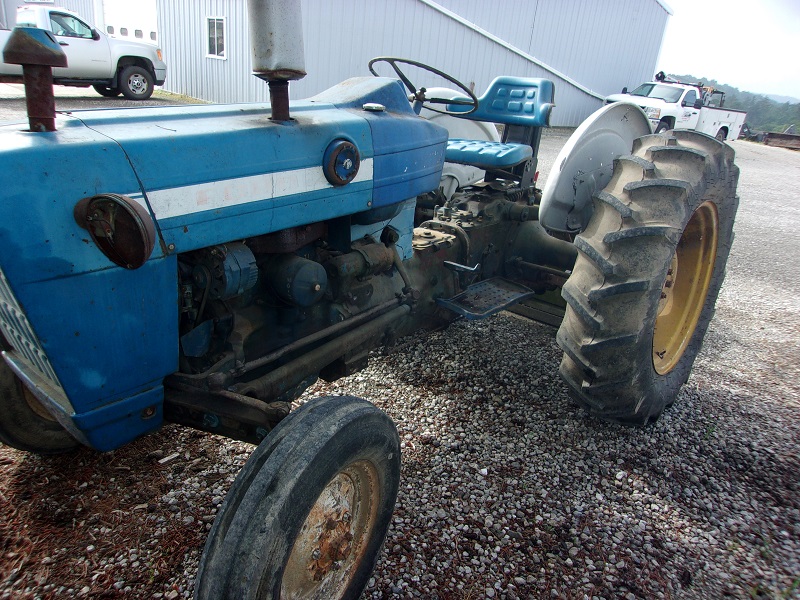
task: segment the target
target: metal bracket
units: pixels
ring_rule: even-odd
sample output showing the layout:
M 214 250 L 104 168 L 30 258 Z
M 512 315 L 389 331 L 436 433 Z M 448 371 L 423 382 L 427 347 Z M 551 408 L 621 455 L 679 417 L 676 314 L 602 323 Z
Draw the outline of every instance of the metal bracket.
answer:
M 481 263 L 477 263 L 474 267 L 471 267 L 450 261 L 443 261 L 443 265 L 448 269 L 454 272 L 458 278 L 459 287 L 462 289 L 467 287 L 471 284 L 481 271 Z

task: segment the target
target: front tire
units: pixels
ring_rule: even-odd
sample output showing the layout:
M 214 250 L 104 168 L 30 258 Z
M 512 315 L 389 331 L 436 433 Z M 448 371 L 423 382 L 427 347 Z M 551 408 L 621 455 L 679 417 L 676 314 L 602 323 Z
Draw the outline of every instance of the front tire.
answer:
M 127 99 L 134 100 L 146 100 L 150 98 L 154 90 L 154 79 L 151 73 L 146 69 L 137 65 L 130 65 L 122 70 L 119 77 L 119 82 L 120 90 Z
M 119 88 L 97 85 L 92 85 L 93 89 L 102 96 L 111 98 L 119 96 L 121 92 L 120 92 Z
M 4 360 L 0 357 L 0 442 L 20 450 L 44 455 L 65 453 L 75 449 L 80 445 L 45 409 L 24 385 L 8 366 Z
M 671 127 L 669 121 L 662 119 L 658 124 L 654 132 L 654 133 L 658 134 L 663 133 L 671 129 Z
M 283 598 L 358 598 L 370 577 L 389 526 L 399 485 L 400 451 L 396 429 L 387 415 L 366 401 L 351 397 L 326 397 L 309 402 L 285 418 L 255 450 L 231 488 L 211 529 L 198 572 L 195 596 L 196 600 Z
M 595 210 L 587 229 L 574 240 L 579 252 L 573 273 L 561 291 L 568 305 L 557 339 L 565 353 L 559 369 L 575 400 L 592 414 L 603 419 L 632 424 L 644 424 L 657 418 L 674 400 L 688 376 L 713 314 L 733 238 L 733 225 L 738 204 L 736 193 L 739 169 L 733 164 L 734 150 L 708 136 L 689 131 L 673 131 L 667 134 L 646 136 L 635 141 L 631 155 L 615 160 L 614 173 L 606 189 L 594 196 Z

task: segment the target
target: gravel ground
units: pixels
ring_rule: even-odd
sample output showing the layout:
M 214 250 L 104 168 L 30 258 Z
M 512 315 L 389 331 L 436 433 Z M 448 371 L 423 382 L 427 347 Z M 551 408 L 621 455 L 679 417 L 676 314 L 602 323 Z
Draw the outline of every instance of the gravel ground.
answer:
M 392 528 L 364 598 L 800 598 L 800 388 L 797 363 L 800 334 L 798 290 L 800 153 L 735 141 L 742 176 L 739 189 L 742 200 L 729 272 L 705 347 L 678 402 L 655 424 L 643 429 L 622 428 L 592 420 L 570 402 L 556 372 L 560 358 L 552 329 L 505 313 L 480 323 L 457 322 L 445 331 L 409 339 L 374 355 L 367 370 L 332 384 L 316 384 L 302 399 L 333 393 L 363 396 L 388 412 L 398 425 L 403 447 L 402 481 Z M 66 457 L 42 458 L 0 447 L 0 598 L 98 597 L 173 598 L 190 596 L 204 537 L 227 489 L 253 447 L 170 425 L 158 433 L 102 456 L 84 449 Z M 544 175 L 567 135 L 556 130 L 543 137 L 540 168 Z

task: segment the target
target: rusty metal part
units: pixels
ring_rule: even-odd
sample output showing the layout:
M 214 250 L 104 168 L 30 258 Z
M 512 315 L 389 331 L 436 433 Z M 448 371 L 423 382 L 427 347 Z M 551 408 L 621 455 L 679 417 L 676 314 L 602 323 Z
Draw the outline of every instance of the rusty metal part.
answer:
M 509 261 L 509 266 L 520 271 L 525 278 L 534 281 L 543 281 L 561 287 L 570 276 L 571 272 L 567 270 L 562 270 L 542 265 L 540 265 L 524 261 L 521 257 L 515 257 Z
M 571 271 L 577 258 L 577 248 L 570 242 L 559 239 L 551 235 L 536 221 L 526 221 L 521 224 L 511 243 L 510 257 L 520 257 L 524 261 L 536 265 L 547 265 L 560 271 L 566 272 Z
M 306 346 L 361 324 L 381 315 L 391 309 L 398 306 L 399 300 L 393 299 L 326 328 L 295 341 L 269 354 L 246 363 L 229 372 L 230 376 L 238 376 L 267 365 L 290 353 L 301 349 Z
M 285 122 L 290 120 L 289 101 L 289 83 L 285 80 L 269 79 L 268 83 L 269 89 L 271 109 L 272 111 L 271 120 L 279 122 Z
M 431 220 L 420 224 L 418 228 L 427 228 L 436 231 L 448 231 L 456 236 L 456 238 L 462 243 L 462 262 L 467 263 L 469 262 L 471 252 L 470 247 L 470 239 L 466 232 L 461 226 L 436 220 Z
M 137 269 L 146 263 L 152 253 L 156 239 L 155 225 L 151 216 L 141 205 L 128 197 L 116 194 L 99 194 L 79 201 L 75 206 L 73 213 L 77 224 L 88 231 L 93 241 L 108 259 L 119 266 L 129 269 Z
M 37 132 L 51 132 L 56 130 L 55 121 L 55 103 L 53 89 L 52 69 L 48 66 L 23 65 L 23 77 L 25 89 L 27 115 L 28 115 L 30 131 Z
M 3 61 L 10 64 L 47 66 L 52 67 L 68 67 L 67 58 L 60 45 L 53 35 L 47 30 L 29 27 L 16 27 L 12 32 L 3 50 Z
M 418 300 L 421 295 L 419 291 L 413 287 L 411 280 L 396 245 L 399 240 L 399 233 L 391 227 L 387 227 L 381 235 L 381 241 L 393 252 L 393 264 L 400 275 L 404 284 L 403 293 L 410 296 L 413 301 Z
M 764 136 L 764 143 L 771 146 L 782 147 L 796 150 L 800 150 L 800 135 L 776 133 L 766 133 Z
M 402 305 L 377 317 L 373 320 L 350 331 L 326 343 L 250 382 L 234 385 L 233 389 L 238 393 L 259 398 L 276 398 L 302 381 L 311 373 L 317 373 L 326 366 L 355 348 L 370 343 L 378 344 L 388 328 L 407 315 L 412 308 L 407 305 Z
M 325 236 L 327 225 L 324 221 L 301 226 L 295 227 L 268 234 L 263 235 L 248 239 L 246 243 L 255 254 L 265 253 L 292 253 L 305 246 Z
M 447 248 L 452 246 L 456 239 L 455 235 L 440 232 L 425 228 L 414 228 L 413 233 L 412 247 L 416 251 L 420 251 L 428 249 L 432 249 L 437 250 L 441 248 Z
M 332 258 L 324 264 L 330 279 L 343 280 L 361 278 L 385 272 L 393 266 L 396 254 L 392 249 L 381 243 L 373 243 L 353 247 L 353 252 Z
M 67 57 L 51 33 L 41 29 L 26 27 L 16 27 L 12 33 L 3 51 L 3 59 L 5 63 L 22 65 L 26 99 L 26 104 L 30 130 L 36 132 L 55 131 L 55 103 L 53 89 L 52 67 L 67 67 Z
M 225 390 L 208 391 L 197 388 L 172 378 L 165 380 L 164 420 L 190 426 L 194 428 L 250 443 L 256 444 L 290 412 L 290 405 L 286 402 L 265 403 L 256 399 Z
M 342 598 L 360 564 L 366 558 L 365 551 L 375 525 L 380 499 L 377 492 L 380 488 L 377 470 L 373 464 L 363 459 L 350 464 L 335 475 L 323 490 L 308 514 L 296 538 L 284 571 L 280 597 L 284 599 L 307 598 Z

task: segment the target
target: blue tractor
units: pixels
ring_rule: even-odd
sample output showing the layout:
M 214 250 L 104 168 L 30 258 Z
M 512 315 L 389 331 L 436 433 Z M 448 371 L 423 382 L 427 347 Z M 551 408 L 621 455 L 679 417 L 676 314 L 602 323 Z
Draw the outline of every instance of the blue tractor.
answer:
M 0 342 L 0 441 L 36 454 L 66 452 L 80 444 L 109 451 L 173 422 L 253 443 L 258 446 L 234 484 L 211 530 L 198 574 L 196 598 L 356 598 L 368 580 L 389 525 L 399 483 L 400 445 L 390 418 L 367 401 L 351 397 L 319 398 L 290 412 L 291 404 L 316 379 L 336 380 L 363 367 L 371 350 L 412 332 L 462 318 L 481 319 L 520 303 L 526 315 L 560 327 L 557 340 L 565 352 L 560 371 L 574 399 L 598 418 L 645 425 L 672 403 L 689 374 L 714 309 L 732 237 L 738 171 L 730 148 L 709 137 L 687 131 L 653 135 L 639 106 L 619 104 L 604 107 L 580 127 L 563 151 L 543 193 L 535 187 L 536 154 L 555 99 L 552 81 L 499 76 L 479 99 L 458 80 L 418 62 L 388 57 L 374 60 L 369 69 L 389 68 L 392 76 L 353 78 L 303 102 L 288 102 L 288 81 L 303 76 L 298 2 L 251 2 L 255 73 L 270 84 L 270 104 L 216 105 L 55 113 L 47 74 L 60 61 L 58 43 L 36 30 L 17 28 L 3 55 L 26 69 L 30 123 L 0 126 Z M 499 124 L 503 135 L 461 140 L 450 134 L 465 122 Z M 420 68 L 450 81 L 458 89 L 435 92 L 419 86 L 408 73 Z M 443 119 L 420 117 L 422 109 L 445 115 Z

